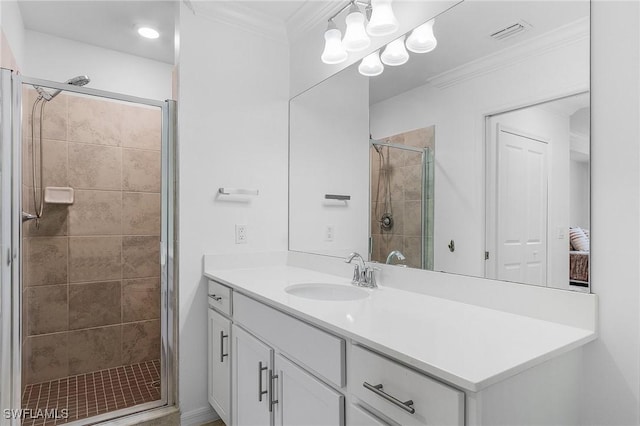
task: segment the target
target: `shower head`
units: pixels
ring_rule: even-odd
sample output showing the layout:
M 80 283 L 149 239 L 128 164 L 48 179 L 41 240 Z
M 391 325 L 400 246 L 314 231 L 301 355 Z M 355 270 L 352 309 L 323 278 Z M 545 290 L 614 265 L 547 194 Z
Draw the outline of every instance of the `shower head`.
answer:
M 90 78 L 85 75 L 82 75 L 71 78 L 64 83 L 76 86 L 84 86 L 90 82 Z M 49 101 L 51 100 L 61 92 L 60 88 L 50 93 L 41 87 L 37 86 L 35 87 L 39 94 L 44 100 Z

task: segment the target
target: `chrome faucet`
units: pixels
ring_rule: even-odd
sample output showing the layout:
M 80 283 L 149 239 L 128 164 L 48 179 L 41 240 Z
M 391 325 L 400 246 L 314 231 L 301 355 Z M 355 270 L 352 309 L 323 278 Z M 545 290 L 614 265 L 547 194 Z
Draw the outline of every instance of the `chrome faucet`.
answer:
M 358 263 L 354 267 L 354 272 L 352 282 L 352 284 L 362 287 L 377 288 L 377 285 L 375 277 L 375 271 L 380 269 L 373 266 L 367 266 L 365 261 L 361 255 L 356 252 L 354 252 L 345 258 L 345 263 L 352 263 L 353 259 L 358 259 Z
M 387 257 L 386 262 L 386 264 L 391 264 L 392 261 L 394 257 L 399 261 L 403 261 L 407 259 L 406 258 L 399 250 L 392 250 Z

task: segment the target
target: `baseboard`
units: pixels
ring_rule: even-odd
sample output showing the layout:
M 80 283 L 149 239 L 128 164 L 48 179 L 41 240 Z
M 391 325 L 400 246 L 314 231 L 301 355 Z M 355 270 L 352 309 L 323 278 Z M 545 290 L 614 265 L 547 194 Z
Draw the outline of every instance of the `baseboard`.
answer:
M 187 412 L 182 413 L 180 418 L 181 426 L 199 426 L 203 424 L 217 420 L 220 418 L 214 410 L 210 406 L 206 406 Z

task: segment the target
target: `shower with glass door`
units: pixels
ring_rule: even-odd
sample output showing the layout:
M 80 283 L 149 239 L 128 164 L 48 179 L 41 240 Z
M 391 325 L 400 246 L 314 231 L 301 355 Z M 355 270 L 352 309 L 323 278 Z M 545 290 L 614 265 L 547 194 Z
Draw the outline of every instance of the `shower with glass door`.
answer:
M 433 270 L 433 212 L 434 170 L 433 166 L 434 144 L 433 127 L 399 134 L 384 140 L 370 140 L 370 161 L 371 177 L 370 181 L 371 223 L 370 257 L 372 261 Z
M 11 404 L 29 410 L 48 410 L 49 418 L 23 418 L 22 425 L 43 425 L 105 420 L 173 403 L 171 323 L 173 316 L 166 299 L 171 283 L 168 278 L 172 265 L 165 256 L 172 241 L 171 182 L 173 103 L 131 97 L 84 87 L 91 80 L 84 74 L 61 83 L 26 78 L 2 70 L 2 111 L 8 109 L 7 100 L 11 98 L 12 134 L 3 131 L 3 154 L 11 152 L 11 162 L 3 158 L 3 173 L 11 166 L 12 182 L 2 181 L 2 196 L 12 193 L 11 213 L 3 211 L 3 229 L 11 229 L 11 235 L 2 234 L 3 244 L 12 245 L 15 254 L 10 273 L 10 291 L 2 289 L 3 308 L 9 298 L 13 306 L 10 330 L 3 315 L 2 337 L 11 334 L 12 386 L 2 389 L 15 395 Z

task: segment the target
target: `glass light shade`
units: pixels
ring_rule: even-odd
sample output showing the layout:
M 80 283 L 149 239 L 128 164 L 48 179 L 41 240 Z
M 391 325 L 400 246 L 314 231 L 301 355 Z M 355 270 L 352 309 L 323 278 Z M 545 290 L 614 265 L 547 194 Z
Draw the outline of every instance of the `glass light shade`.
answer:
M 324 35 L 325 41 L 325 45 L 324 50 L 321 56 L 322 61 L 327 64 L 337 64 L 345 61 L 349 55 L 342 44 L 341 37 L 341 33 L 333 22 L 330 22 L 328 27 Z
M 380 60 L 379 51 L 377 51 L 362 59 L 358 69 L 361 74 L 365 76 L 372 77 L 382 74 L 384 70 L 384 66 Z
M 355 4 L 350 9 L 349 14 L 347 15 L 345 20 L 347 25 L 344 37 L 342 43 L 345 49 L 350 52 L 356 52 L 361 51 L 369 47 L 371 41 L 365 30 L 365 17 Z
M 432 20 L 414 29 L 410 36 L 406 39 L 406 46 L 409 51 L 416 53 L 426 53 L 435 49 L 437 45 L 437 41 L 434 35 L 433 30 L 434 21 Z
M 404 40 L 404 36 L 400 38 L 393 41 L 387 45 L 381 56 L 381 60 L 385 65 L 394 66 L 399 66 L 405 64 L 409 59 L 409 54 L 405 47 Z
M 369 35 L 376 36 L 386 36 L 395 33 L 399 28 L 399 24 L 394 14 L 391 6 L 392 0 L 371 0 L 372 12 L 369 23 L 366 28 Z

